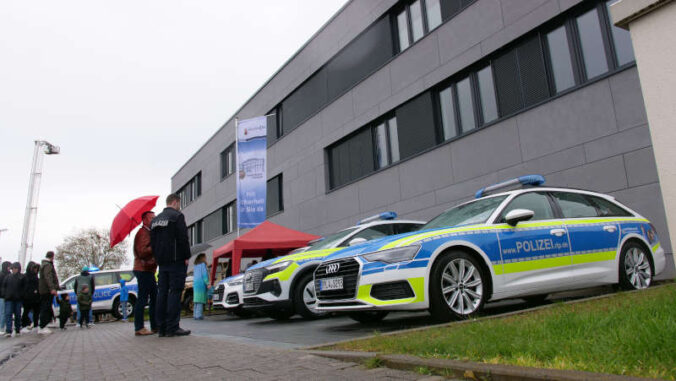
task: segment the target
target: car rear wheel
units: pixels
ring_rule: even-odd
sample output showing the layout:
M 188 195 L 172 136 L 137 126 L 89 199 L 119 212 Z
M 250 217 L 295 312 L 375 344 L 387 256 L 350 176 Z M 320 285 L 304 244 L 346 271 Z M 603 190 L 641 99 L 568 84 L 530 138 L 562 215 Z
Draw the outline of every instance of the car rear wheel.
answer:
M 326 312 L 321 312 L 317 310 L 317 300 L 312 272 L 308 272 L 301 277 L 296 286 L 293 293 L 293 302 L 295 309 L 300 315 L 306 319 L 317 319 L 326 316 Z
M 619 272 L 619 276 L 620 284 L 623 289 L 630 290 L 645 289 L 651 285 L 653 276 L 652 269 L 652 258 L 641 245 L 634 242 L 630 242 L 623 247 L 620 257 Z
M 376 323 L 382 321 L 389 313 L 389 311 L 360 311 L 356 312 L 351 312 L 347 315 L 352 319 L 358 322 L 367 324 L 368 323 Z
M 456 251 L 443 254 L 435 264 L 432 270 L 432 276 L 430 280 L 430 312 L 434 318 L 443 321 L 449 321 L 455 319 L 465 319 L 472 316 L 482 309 L 485 301 L 485 276 L 479 262 L 473 257 L 463 252 Z
M 117 319 L 121 319 L 123 316 L 122 304 L 118 297 L 113 304 L 112 312 L 113 316 Z M 127 309 L 127 318 L 133 316 L 135 305 L 135 300 L 130 296 L 126 309 Z

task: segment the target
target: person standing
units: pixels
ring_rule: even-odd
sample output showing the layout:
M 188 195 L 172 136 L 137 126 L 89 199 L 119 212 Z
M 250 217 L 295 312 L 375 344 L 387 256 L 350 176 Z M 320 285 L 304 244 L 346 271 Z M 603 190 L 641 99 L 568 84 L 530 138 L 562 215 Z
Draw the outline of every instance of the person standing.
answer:
M 16 336 L 20 335 L 21 325 L 21 313 L 22 301 L 25 285 L 25 280 L 23 274 L 20 273 L 21 267 L 20 262 L 14 262 L 11 267 L 11 273 L 3 278 L 2 287 L 4 291 L 5 307 L 5 326 L 6 332 L 5 336 L 10 337 L 12 336 L 12 322 L 14 319 L 15 334 Z
M 38 332 L 40 334 L 50 334 L 52 332 L 47 326 L 53 317 L 52 304 L 53 297 L 57 295 L 57 291 L 59 288 L 59 283 L 53 262 L 54 258 L 54 251 L 47 251 L 45 259 L 42 260 L 39 272 L 40 316 L 40 322 Z
M 122 321 L 127 321 L 127 307 L 128 303 L 129 295 L 128 287 L 126 286 L 126 282 L 124 279 L 120 279 L 120 294 L 119 299 L 122 312 Z
M 63 293 L 59 301 L 59 314 L 60 330 L 66 330 L 65 326 L 68 319 L 72 314 L 72 308 L 69 295 L 68 293 Z
M 80 293 L 83 286 L 87 285 L 89 289 L 91 294 L 93 295 L 95 291 L 95 285 L 94 278 L 89 271 L 89 267 L 84 265 L 80 274 L 76 279 L 74 283 L 74 288 L 76 296 Z M 79 323 L 81 311 L 78 304 L 76 319 Z M 89 322 L 93 322 L 93 311 L 91 308 L 89 311 Z
M 2 263 L 0 271 L 0 331 L 5 330 L 5 308 L 4 291 L 2 287 L 3 282 L 5 277 L 10 274 L 11 261 L 6 261 Z
M 159 266 L 157 311 L 156 316 L 160 337 L 184 336 L 190 334 L 190 330 L 185 330 L 179 327 L 180 318 L 181 302 L 180 298 L 184 288 L 188 261 L 190 257 L 190 252 L 187 227 L 184 216 L 180 211 L 180 196 L 171 193 L 166 200 L 167 207 L 156 217 L 151 221 L 151 245 L 154 258 Z
M 28 263 L 25 274 L 25 286 L 26 284 L 23 300 L 23 304 L 22 327 L 29 331 L 39 325 L 40 295 L 38 290 L 39 286 L 39 281 L 38 277 L 39 265 L 32 261 Z
M 155 276 L 157 265 L 153 256 L 151 244 L 150 231 L 151 221 L 155 218 L 155 214 L 151 211 L 147 211 L 142 214 L 142 226 L 137 232 L 134 239 L 134 264 L 133 271 L 137 280 L 138 288 L 138 295 L 134 311 L 134 321 L 135 335 L 140 336 L 150 335 L 158 332 L 155 311 L 156 307 L 157 287 Z M 147 303 L 149 306 L 149 316 L 151 331 L 147 330 L 144 326 L 144 312 Z
M 83 285 L 80 292 L 77 296 L 77 300 L 78 306 L 81 312 L 79 319 L 79 327 L 82 328 L 84 327 L 89 328 L 90 319 L 89 318 L 89 310 L 91 309 L 92 301 L 92 295 L 88 285 Z
M 206 254 L 200 253 L 196 258 L 194 262 L 193 275 L 193 300 L 194 308 L 193 306 L 194 318 L 196 320 L 203 320 L 204 307 L 207 302 L 207 294 L 209 286 L 206 262 Z

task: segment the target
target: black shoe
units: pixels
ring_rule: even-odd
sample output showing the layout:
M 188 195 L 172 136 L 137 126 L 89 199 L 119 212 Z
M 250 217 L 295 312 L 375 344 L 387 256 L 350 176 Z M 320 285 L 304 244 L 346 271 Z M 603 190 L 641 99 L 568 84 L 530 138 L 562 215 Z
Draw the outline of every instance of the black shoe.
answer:
M 159 337 L 165 337 L 167 336 L 166 332 L 162 331 L 159 331 L 158 336 Z
M 181 328 L 176 329 L 178 330 L 171 332 L 169 332 L 165 335 L 168 337 L 181 336 L 185 336 L 190 335 L 191 331 L 189 330 L 185 330 Z

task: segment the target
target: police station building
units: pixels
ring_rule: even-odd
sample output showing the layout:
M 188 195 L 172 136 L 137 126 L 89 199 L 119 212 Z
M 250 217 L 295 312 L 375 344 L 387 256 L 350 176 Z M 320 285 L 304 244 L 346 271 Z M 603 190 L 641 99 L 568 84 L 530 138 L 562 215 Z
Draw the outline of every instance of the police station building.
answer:
M 394 211 L 404 218 L 428 220 L 446 209 L 473 196 L 477 188 L 525 174 L 544 174 L 548 185 L 581 188 L 608 193 L 650 219 L 656 227 L 667 254 L 671 251 L 647 119 L 629 33 L 612 25 L 608 12 L 609 0 L 352 0 L 313 36 L 235 115 L 241 119 L 271 114 L 268 118 L 267 185 L 267 215 L 272 222 L 305 232 L 323 235 L 354 225 L 358 219 L 384 211 Z M 235 127 L 233 115 L 172 178 L 172 191 L 180 193 L 193 244 L 207 243 L 216 249 L 236 237 Z

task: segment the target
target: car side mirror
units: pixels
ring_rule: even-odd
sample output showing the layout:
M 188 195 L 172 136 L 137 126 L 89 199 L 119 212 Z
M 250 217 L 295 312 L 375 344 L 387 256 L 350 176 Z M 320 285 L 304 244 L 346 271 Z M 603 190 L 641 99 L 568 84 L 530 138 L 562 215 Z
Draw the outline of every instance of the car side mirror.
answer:
M 351 240 L 348 245 L 351 246 L 352 246 L 367 242 L 368 241 L 364 238 L 359 237 Z
M 524 221 L 530 220 L 534 216 L 534 212 L 532 210 L 524 209 L 514 209 L 505 215 L 505 222 L 512 226 L 516 226 L 519 222 Z

